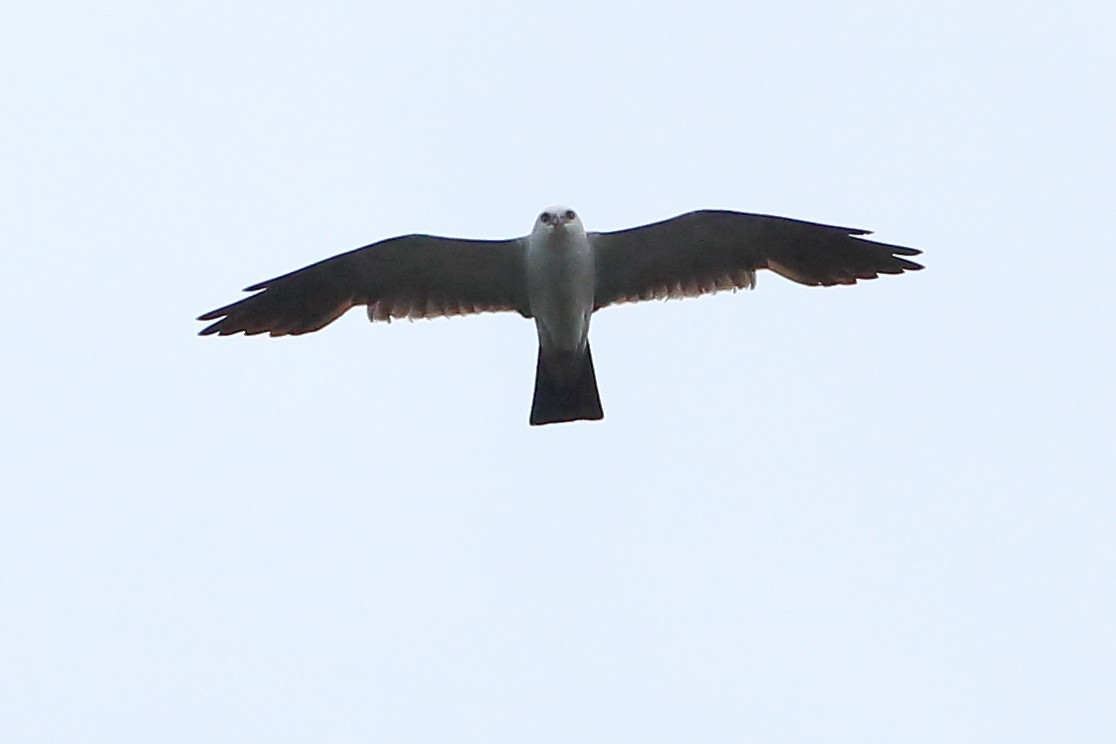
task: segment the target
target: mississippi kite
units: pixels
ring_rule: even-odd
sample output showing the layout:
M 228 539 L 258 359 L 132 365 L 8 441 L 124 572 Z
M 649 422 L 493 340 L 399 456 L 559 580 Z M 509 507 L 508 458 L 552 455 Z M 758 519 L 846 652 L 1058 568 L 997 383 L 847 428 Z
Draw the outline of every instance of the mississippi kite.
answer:
M 319 262 L 293 272 L 245 288 L 254 295 L 201 315 L 198 320 L 214 321 L 199 334 L 294 335 L 318 331 L 354 306 L 365 305 L 370 321 L 512 311 L 535 320 L 539 343 L 531 425 L 604 418 L 587 337 L 592 313 L 611 304 L 645 300 L 690 297 L 719 291 L 754 288 L 756 270 L 767 269 L 806 286 L 830 286 L 923 268 L 903 256 L 918 256 L 918 250 L 863 239 L 869 231 L 824 225 L 780 217 L 713 210 L 694 211 L 663 221 L 615 232 L 587 233 L 575 211 L 557 205 L 540 213 L 529 236 L 505 240 L 472 240 L 416 234 L 387 239 Z

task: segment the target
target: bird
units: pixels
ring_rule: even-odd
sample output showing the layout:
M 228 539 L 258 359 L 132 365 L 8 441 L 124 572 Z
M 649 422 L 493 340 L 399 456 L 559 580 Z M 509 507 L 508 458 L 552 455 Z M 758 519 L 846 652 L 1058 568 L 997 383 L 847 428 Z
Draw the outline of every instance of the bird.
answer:
M 587 232 L 579 215 L 567 206 L 551 206 L 539 213 L 528 236 L 510 239 L 483 240 L 412 234 L 385 239 L 245 288 L 252 295 L 200 315 L 199 321 L 212 321 L 198 335 L 297 335 L 318 331 L 355 306 L 365 306 L 370 322 L 508 311 L 535 321 L 538 343 L 535 384 L 529 423 L 533 426 L 604 418 L 588 337 L 591 315 L 604 307 L 627 302 L 693 297 L 725 290 L 754 289 L 757 271 L 766 269 L 799 284 L 810 286 L 850 285 L 885 274 L 895 275 L 924 268 L 910 259 L 922 251 L 865 239 L 870 231 L 768 215 L 709 209 L 689 212 L 661 221 L 612 232 Z

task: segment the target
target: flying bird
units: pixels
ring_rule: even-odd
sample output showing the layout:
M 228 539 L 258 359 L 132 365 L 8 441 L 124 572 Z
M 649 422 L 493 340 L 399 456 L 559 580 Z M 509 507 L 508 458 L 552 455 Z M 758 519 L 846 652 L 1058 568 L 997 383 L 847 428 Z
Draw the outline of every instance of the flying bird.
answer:
M 587 336 L 594 311 L 615 303 L 690 297 L 721 291 L 754 288 L 757 270 L 766 269 L 807 286 L 853 285 L 858 280 L 924 268 L 906 257 L 920 254 L 919 250 L 863 239 L 870 231 L 825 225 L 781 217 L 714 210 L 695 211 L 662 221 L 616 232 L 587 232 L 574 210 L 557 205 L 540 212 L 529 235 L 507 240 L 475 240 L 415 234 L 383 240 L 245 288 L 254 295 L 201 315 L 197 320 L 212 321 L 199 335 L 297 335 L 320 330 L 354 306 L 364 305 L 371 321 L 511 311 L 535 320 L 539 345 L 530 425 L 604 418 Z

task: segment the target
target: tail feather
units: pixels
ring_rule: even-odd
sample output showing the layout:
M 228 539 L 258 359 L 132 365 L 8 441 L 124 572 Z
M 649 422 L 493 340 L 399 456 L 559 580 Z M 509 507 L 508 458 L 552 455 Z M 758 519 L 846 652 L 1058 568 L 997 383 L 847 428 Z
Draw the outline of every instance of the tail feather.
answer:
M 541 346 L 538 355 L 533 403 L 529 423 L 535 425 L 581 420 L 598 420 L 603 418 L 603 414 L 590 350 L 587 343 L 584 351 L 570 352 L 547 351 L 545 355 Z

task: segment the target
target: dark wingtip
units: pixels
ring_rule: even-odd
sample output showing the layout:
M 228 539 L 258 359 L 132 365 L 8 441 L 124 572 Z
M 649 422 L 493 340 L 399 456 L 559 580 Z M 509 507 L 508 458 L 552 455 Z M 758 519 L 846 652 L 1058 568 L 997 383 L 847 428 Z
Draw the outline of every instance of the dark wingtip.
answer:
M 880 273 L 901 273 L 904 271 L 917 271 L 926 268 L 921 264 L 901 257 L 904 256 L 917 256 L 923 254 L 922 250 L 908 247 L 876 242 L 878 241 L 865 240 L 859 236 L 854 236 L 859 240 L 863 240 L 867 243 L 878 247 L 886 251 L 892 261 L 893 260 L 898 270 L 893 272 L 889 271 Z
M 216 321 L 207 326 L 198 333 L 199 336 L 206 336 L 215 334 L 220 332 L 221 326 L 226 321 L 226 308 L 220 308 L 207 312 L 197 317 L 196 320 L 201 321 Z

